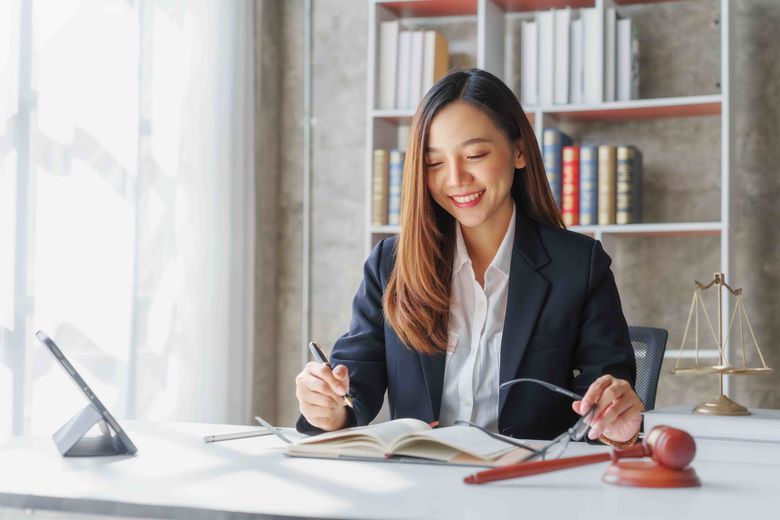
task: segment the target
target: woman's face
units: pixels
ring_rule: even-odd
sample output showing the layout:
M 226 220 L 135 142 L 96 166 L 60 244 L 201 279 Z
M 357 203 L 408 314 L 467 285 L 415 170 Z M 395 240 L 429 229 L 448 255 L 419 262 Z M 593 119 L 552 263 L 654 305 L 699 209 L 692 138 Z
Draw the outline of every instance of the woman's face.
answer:
M 512 144 L 506 134 L 484 113 L 466 102 L 456 101 L 440 111 L 431 122 L 425 156 L 427 186 L 434 200 L 458 221 L 462 226 L 473 228 L 505 221 L 511 213 L 511 202 L 510 193 L 515 169 L 524 167 L 526 162 L 519 142 Z

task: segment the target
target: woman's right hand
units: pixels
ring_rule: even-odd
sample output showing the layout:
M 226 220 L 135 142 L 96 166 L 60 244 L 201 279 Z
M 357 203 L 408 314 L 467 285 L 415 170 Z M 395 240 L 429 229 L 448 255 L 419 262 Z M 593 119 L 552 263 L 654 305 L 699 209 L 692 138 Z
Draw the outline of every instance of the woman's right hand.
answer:
M 299 402 L 299 408 L 301 413 L 310 424 L 325 431 L 331 431 L 343 428 L 347 422 L 347 411 L 342 396 L 348 394 L 349 384 L 349 377 L 347 367 L 341 364 L 332 370 L 326 365 L 314 362 L 308 362 L 303 371 L 296 376 L 296 396 Z

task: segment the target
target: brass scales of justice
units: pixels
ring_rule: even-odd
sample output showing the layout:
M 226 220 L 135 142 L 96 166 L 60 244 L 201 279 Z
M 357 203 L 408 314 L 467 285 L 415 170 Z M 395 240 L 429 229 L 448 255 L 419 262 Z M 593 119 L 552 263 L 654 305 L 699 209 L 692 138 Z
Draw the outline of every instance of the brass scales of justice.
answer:
M 724 273 L 715 273 L 712 281 L 707 286 L 695 280 L 694 295 L 679 352 L 683 351 L 691 323 L 692 318 L 695 319 L 695 354 L 693 367 L 679 368 L 681 356 L 678 356 L 672 373 L 678 375 L 718 374 L 720 379 L 720 394 L 716 399 L 699 404 L 693 409 L 693 413 L 712 415 L 751 415 L 748 409 L 725 396 L 723 390 L 724 375 L 744 375 L 751 376 L 768 374 L 773 370 L 767 366 L 758 344 L 743 303 L 741 288 L 734 289 L 727 284 Z M 719 364 L 710 366 L 701 365 L 699 361 L 699 318 L 701 309 L 718 348 L 719 356 Z M 732 329 L 737 313 L 739 317 L 742 366 L 732 366 L 728 361 L 725 350 L 731 336 Z M 718 288 L 718 333 L 716 334 L 701 294 L 714 286 Z M 727 290 L 736 297 L 736 301 L 724 342 L 723 333 L 723 290 Z M 762 367 L 748 367 L 747 356 L 745 342 L 745 323 L 761 362 Z

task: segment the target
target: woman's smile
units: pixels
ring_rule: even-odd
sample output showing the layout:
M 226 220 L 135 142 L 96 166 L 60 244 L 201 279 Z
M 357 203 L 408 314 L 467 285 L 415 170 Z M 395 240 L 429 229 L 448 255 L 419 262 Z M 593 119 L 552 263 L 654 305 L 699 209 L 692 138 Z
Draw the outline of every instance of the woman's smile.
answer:
M 485 192 L 484 189 L 480 191 L 450 196 L 450 197 L 457 208 L 469 208 L 475 206 L 482 200 L 482 196 Z

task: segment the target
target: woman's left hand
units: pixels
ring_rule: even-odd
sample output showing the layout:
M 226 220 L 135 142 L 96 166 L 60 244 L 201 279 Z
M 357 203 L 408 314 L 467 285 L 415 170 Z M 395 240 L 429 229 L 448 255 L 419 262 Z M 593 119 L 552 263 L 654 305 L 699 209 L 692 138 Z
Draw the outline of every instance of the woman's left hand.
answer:
M 573 410 L 580 415 L 585 415 L 592 406 L 597 406 L 596 415 L 590 421 L 591 430 L 587 436 L 591 439 L 595 439 L 603 434 L 611 440 L 621 442 L 628 441 L 639 431 L 642 418 L 641 414 L 644 410 L 643 404 L 628 381 L 616 378 L 610 375 L 604 375 L 596 380 L 589 388 L 581 401 L 575 401 L 572 406 Z

